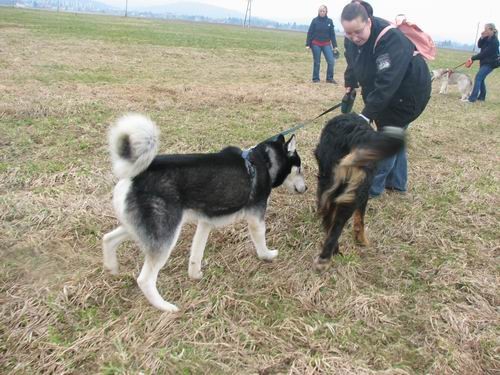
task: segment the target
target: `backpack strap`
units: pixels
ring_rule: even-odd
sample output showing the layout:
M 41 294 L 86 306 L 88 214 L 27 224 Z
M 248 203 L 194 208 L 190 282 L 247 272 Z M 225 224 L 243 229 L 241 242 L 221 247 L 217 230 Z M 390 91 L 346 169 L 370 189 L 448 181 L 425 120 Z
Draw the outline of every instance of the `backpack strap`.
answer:
M 374 43 L 373 52 L 375 52 L 375 49 L 380 39 L 391 29 L 395 28 L 397 27 L 391 24 L 387 26 L 379 33 L 379 34 L 376 39 Z

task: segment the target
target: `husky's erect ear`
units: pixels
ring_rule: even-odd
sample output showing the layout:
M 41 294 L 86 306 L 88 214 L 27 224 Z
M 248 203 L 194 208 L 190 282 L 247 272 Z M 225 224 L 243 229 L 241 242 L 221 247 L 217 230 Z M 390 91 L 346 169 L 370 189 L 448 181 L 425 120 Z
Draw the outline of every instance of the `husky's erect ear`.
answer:
M 295 135 L 292 135 L 292 136 L 288 141 L 286 144 L 286 146 L 288 153 L 294 153 L 296 149 L 296 140 Z
M 279 134 L 276 139 L 276 141 L 281 143 L 285 143 L 285 139 L 283 135 L 281 134 Z

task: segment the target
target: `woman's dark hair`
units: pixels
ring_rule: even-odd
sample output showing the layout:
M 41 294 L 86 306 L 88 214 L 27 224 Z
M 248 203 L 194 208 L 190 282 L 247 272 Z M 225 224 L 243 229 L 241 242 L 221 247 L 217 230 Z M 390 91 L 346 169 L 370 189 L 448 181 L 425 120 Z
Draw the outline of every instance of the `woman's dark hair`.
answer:
M 353 0 L 350 2 L 354 3 L 358 3 L 364 7 L 367 12 L 368 16 L 371 17 L 373 16 L 373 9 L 371 5 L 367 2 L 360 0 Z
M 365 22 L 367 21 L 369 17 L 366 8 L 357 1 L 349 3 L 345 6 L 342 12 L 341 16 L 341 20 L 344 21 L 351 21 L 359 17 L 361 17 L 362 21 Z

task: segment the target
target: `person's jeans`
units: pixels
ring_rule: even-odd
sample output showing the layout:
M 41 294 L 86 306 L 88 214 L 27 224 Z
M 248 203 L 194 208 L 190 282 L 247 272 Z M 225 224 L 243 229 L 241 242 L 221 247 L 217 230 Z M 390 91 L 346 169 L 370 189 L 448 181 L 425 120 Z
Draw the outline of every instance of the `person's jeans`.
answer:
M 381 195 L 386 188 L 389 189 L 401 192 L 407 192 L 407 183 L 408 179 L 407 174 L 407 153 L 406 146 L 395 155 L 377 162 L 377 169 L 369 193 L 371 197 L 375 197 Z
M 326 80 L 329 81 L 333 80 L 334 68 L 335 60 L 333 54 L 333 50 L 331 45 L 323 46 L 319 46 L 312 44 L 311 47 L 314 62 L 313 67 L 313 72 L 312 81 L 319 81 L 320 79 L 319 75 L 320 71 L 321 52 L 322 52 L 327 62 L 327 67 Z
M 479 70 L 475 77 L 474 87 L 469 97 L 469 102 L 475 102 L 476 100 L 480 100 L 484 101 L 486 97 L 487 92 L 485 82 L 487 75 L 491 73 L 493 69 L 488 65 L 482 65 Z

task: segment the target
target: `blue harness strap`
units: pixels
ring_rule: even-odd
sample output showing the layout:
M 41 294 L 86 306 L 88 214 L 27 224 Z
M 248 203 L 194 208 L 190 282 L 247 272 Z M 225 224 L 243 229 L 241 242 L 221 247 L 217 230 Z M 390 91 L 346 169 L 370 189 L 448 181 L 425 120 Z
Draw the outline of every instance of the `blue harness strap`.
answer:
M 242 151 L 241 155 L 245 162 L 245 165 L 249 174 L 252 179 L 255 177 L 256 173 L 255 167 L 253 163 L 252 163 L 250 159 L 250 155 L 252 150 L 252 148 L 245 150 Z

